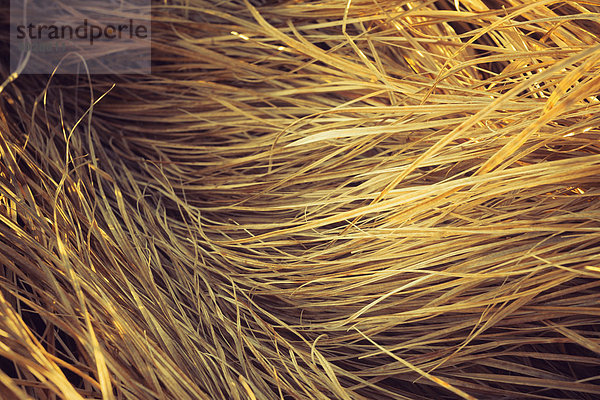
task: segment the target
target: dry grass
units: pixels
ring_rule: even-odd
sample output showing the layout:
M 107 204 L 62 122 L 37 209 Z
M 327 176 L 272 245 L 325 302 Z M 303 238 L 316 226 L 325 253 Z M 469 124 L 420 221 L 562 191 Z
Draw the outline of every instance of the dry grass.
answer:
M 0 362 L 0 398 L 19 399 L 595 399 L 600 396 L 600 200 L 600 3 L 593 1 L 466 0 L 455 1 L 341 0 L 266 2 L 188 0 L 156 4 L 153 24 L 154 72 L 151 76 L 20 76 L 0 93 Z

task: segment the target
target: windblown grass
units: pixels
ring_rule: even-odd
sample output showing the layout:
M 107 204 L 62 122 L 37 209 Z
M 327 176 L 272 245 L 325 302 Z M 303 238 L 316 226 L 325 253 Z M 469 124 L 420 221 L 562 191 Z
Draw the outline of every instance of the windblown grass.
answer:
M 0 93 L 0 285 L 0 397 L 8 399 L 542 399 L 597 399 L 600 395 L 600 199 L 600 3 L 593 1 L 467 0 L 455 1 L 340 0 L 265 2 L 187 0 L 155 4 L 153 26 L 154 73 L 149 76 L 20 76 Z

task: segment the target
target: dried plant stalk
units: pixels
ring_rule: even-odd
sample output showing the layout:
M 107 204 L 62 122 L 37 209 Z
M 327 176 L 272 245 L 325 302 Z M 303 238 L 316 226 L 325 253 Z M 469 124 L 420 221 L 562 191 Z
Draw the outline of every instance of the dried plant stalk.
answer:
M 600 4 L 595 1 L 460 0 L 456 1 L 340 0 L 302 1 L 185 1 L 154 4 L 152 76 L 20 76 L 0 93 L 0 356 L 4 365 L 0 378 L 0 397 L 24 399 L 594 399 L 600 395 L 599 320 L 600 168 Z

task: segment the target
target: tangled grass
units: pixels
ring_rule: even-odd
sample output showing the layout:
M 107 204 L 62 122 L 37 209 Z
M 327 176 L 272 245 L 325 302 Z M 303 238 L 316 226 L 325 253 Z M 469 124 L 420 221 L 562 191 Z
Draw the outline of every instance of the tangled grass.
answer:
M 158 1 L 153 8 L 153 74 L 147 76 L 23 75 L 4 85 L 0 105 L 0 398 L 12 399 L 594 399 L 600 397 L 600 177 L 600 3 L 593 1 L 466 0 L 454 1 L 353 0 L 221 1 Z

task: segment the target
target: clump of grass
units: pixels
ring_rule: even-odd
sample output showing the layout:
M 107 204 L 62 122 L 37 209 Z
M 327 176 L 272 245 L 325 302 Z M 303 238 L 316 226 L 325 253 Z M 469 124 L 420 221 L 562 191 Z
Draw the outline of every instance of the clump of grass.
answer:
M 2 397 L 22 399 L 516 399 L 593 399 L 599 397 L 599 243 L 600 6 L 593 1 L 468 0 L 427 2 L 354 0 L 186 2 L 156 3 L 153 20 L 153 75 L 143 76 L 20 76 L 0 93 L 0 344 Z

